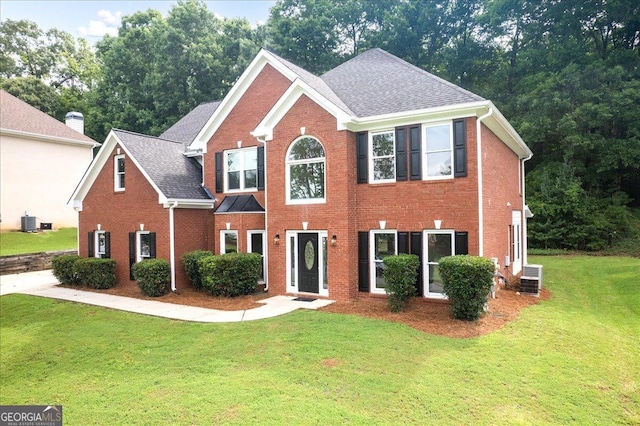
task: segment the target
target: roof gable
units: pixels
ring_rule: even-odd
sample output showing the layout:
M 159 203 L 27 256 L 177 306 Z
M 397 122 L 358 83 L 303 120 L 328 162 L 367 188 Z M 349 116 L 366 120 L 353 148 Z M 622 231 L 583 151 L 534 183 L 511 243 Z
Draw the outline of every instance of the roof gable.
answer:
M 485 99 L 406 62 L 378 48 L 364 52 L 326 73 L 321 78 L 354 113 L 358 117 L 366 117 L 433 108 L 484 101 Z
M 85 135 L 74 130 L 65 124 L 61 122 L 3 90 L 0 90 L 0 128 L 5 133 L 10 133 L 17 136 L 28 137 L 32 136 L 41 139 L 53 142 L 76 144 L 91 147 L 98 146 L 99 143 Z

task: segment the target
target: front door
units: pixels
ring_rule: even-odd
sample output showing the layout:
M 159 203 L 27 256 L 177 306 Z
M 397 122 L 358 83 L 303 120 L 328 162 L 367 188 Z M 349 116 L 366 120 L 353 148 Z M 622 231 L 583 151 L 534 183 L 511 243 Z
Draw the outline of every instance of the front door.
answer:
M 318 233 L 298 233 L 298 292 L 319 293 L 319 276 Z

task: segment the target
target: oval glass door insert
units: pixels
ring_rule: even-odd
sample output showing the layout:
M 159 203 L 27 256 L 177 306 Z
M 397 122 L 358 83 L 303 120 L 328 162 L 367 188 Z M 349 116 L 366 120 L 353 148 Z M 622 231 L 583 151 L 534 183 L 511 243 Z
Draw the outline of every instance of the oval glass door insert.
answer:
M 307 269 L 307 270 L 311 270 L 314 266 L 315 262 L 315 250 L 314 245 L 311 240 L 310 240 L 306 242 L 304 254 L 305 260 L 305 265 Z

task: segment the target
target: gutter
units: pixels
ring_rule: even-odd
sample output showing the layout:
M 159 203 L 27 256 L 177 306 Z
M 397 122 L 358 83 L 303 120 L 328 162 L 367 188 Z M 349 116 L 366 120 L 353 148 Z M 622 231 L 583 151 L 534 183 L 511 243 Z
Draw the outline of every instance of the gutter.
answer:
M 521 166 L 522 198 L 522 231 L 523 235 L 522 239 L 523 243 L 522 247 L 523 249 L 523 253 L 522 257 L 523 265 L 528 265 L 528 249 L 527 226 L 527 217 L 525 213 L 526 206 L 525 189 L 526 188 L 525 181 L 525 165 L 524 163 L 532 158 L 533 154 L 531 153 L 525 158 L 521 159 L 522 168 Z
M 171 291 L 175 293 L 177 292 L 176 285 L 175 259 L 175 237 L 174 214 L 174 210 L 178 205 L 178 201 L 174 201 L 174 202 L 169 208 L 169 219 L 170 253 L 170 259 L 171 281 Z
M 269 284 L 268 275 L 269 271 L 268 264 L 268 255 L 270 244 L 269 245 L 268 222 L 268 196 L 267 189 L 268 191 L 267 178 L 267 147 L 266 138 L 264 137 L 255 136 L 257 141 L 264 145 L 264 211 L 265 228 L 264 243 L 264 270 L 265 292 L 268 291 Z
M 482 152 L 481 121 L 493 115 L 493 108 L 489 106 L 488 112 L 480 117 L 476 120 L 476 148 L 478 176 L 478 221 L 479 229 L 478 233 L 479 239 L 479 256 L 483 256 L 484 246 L 484 240 L 483 205 L 483 190 L 482 167 Z

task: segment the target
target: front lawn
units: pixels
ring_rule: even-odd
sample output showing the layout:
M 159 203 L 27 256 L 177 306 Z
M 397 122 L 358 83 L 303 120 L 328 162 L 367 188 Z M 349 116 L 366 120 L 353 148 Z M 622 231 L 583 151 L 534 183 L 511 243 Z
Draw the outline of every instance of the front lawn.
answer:
M 40 252 L 66 250 L 76 249 L 78 243 L 77 238 L 77 228 L 62 228 L 55 231 L 45 231 L 34 233 L 26 233 L 17 231 L 0 233 L 0 256 L 36 253 Z
M 0 331 L 0 404 L 62 404 L 66 425 L 203 424 L 368 424 L 639 424 L 640 416 L 640 260 L 626 257 L 532 257 L 531 263 L 544 263 L 544 283 L 552 292 L 552 298 L 524 310 L 518 319 L 498 331 L 478 338 L 458 339 L 430 335 L 397 323 L 339 314 L 304 310 L 268 320 L 228 324 L 194 324 L 15 294 L 0 297 L 1 326 Z

